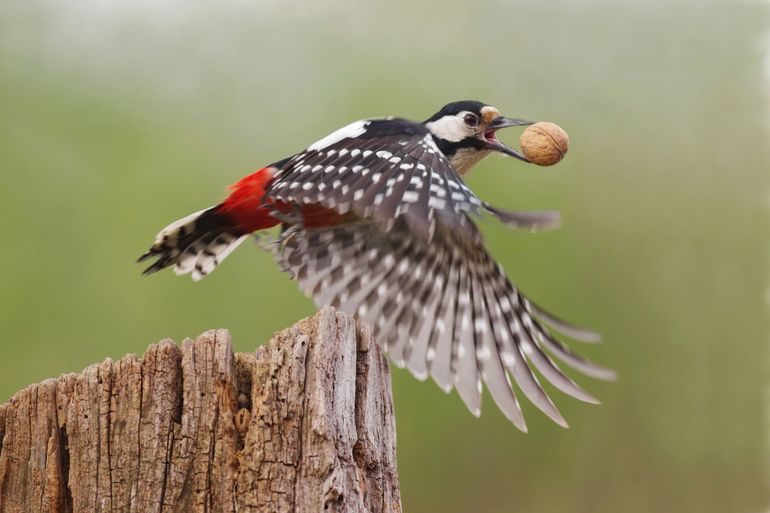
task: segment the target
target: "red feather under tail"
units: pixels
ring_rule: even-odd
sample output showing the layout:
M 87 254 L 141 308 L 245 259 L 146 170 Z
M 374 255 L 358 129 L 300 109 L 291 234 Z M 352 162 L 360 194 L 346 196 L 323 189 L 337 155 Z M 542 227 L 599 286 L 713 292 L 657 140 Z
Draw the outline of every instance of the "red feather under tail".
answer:
M 264 200 L 265 192 L 277 170 L 275 167 L 267 167 L 257 171 L 233 184 L 229 196 L 219 205 L 195 213 L 172 223 L 160 231 L 150 249 L 139 258 L 139 262 L 152 258 L 158 259 L 145 270 L 144 275 L 172 266 L 177 275 L 191 274 L 194 281 L 200 280 L 211 272 L 253 232 L 273 227 L 281 223 L 292 224 L 281 219 L 290 219 L 298 213 L 297 220 L 302 222 L 305 227 L 318 227 L 336 225 L 345 218 L 319 205 L 304 205 L 300 207 Z

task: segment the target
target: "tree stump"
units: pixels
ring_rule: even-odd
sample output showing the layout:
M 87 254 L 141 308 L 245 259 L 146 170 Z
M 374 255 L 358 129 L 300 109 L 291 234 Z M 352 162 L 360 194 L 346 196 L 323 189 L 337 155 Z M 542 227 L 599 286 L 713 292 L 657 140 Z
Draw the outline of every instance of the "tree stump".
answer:
M 388 366 L 367 327 L 332 309 L 327 309 L 279 333 L 255 352 L 234 354 L 227 330 L 211 330 L 178 346 L 169 339 L 150 346 L 141 359 L 133 355 L 92 365 L 79 374 L 68 374 L 25 388 L 0 407 L 0 513 L 26 512 L 401 512 L 395 453 L 395 426 Z

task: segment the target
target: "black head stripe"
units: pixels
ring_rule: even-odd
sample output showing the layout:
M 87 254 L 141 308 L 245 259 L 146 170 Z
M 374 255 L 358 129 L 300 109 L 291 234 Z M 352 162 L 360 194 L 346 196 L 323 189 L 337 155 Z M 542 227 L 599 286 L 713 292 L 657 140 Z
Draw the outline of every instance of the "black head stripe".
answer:
M 482 102 L 471 100 L 466 100 L 464 101 L 453 102 L 446 105 L 435 114 L 425 121 L 425 123 L 435 121 L 447 115 L 455 115 L 461 112 L 466 111 L 472 112 L 481 115 L 481 109 L 487 105 Z
M 474 137 L 472 138 L 467 138 L 457 142 L 453 142 L 433 136 L 434 140 L 441 151 L 445 156 L 450 157 L 456 153 L 459 150 L 463 148 L 473 148 L 479 150 L 485 149 L 484 144 L 480 139 Z

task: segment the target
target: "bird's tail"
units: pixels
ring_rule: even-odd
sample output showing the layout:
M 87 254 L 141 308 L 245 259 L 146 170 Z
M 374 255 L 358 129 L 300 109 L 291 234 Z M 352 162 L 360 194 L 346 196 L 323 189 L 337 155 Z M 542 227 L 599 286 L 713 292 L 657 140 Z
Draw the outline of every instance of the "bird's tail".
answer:
M 172 265 L 176 275 L 191 274 L 193 280 L 198 281 L 207 275 L 246 239 L 248 234 L 231 220 L 231 217 L 222 211 L 222 204 L 214 207 L 191 214 L 170 224 L 159 232 L 149 250 L 139 257 L 138 263 L 153 258 L 158 259 L 145 270 L 143 274 L 150 274 Z

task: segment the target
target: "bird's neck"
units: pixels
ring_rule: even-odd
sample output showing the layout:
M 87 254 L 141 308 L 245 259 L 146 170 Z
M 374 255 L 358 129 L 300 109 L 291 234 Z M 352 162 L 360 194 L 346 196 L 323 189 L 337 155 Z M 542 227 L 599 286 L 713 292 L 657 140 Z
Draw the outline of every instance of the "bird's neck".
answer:
M 488 155 L 491 153 L 491 150 L 480 150 L 473 148 L 459 148 L 452 155 L 447 157 L 451 166 L 460 176 L 464 176 L 469 173 L 472 168 Z
M 436 145 L 448 160 L 452 168 L 461 176 L 465 175 L 478 163 L 484 158 L 492 152 L 484 148 L 480 148 L 478 142 L 474 140 L 466 140 L 458 142 L 454 142 L 443 139 L 433 134 L 431 134 Z

